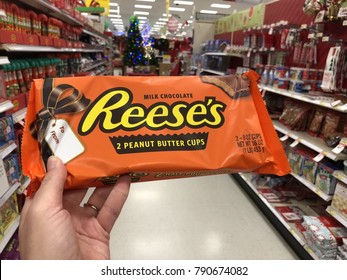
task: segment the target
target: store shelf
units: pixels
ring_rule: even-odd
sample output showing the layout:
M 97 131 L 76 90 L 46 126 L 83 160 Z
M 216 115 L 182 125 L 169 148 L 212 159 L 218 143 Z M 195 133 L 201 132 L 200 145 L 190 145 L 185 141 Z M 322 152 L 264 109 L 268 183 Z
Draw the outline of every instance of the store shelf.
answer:
M 6 112 L 6 111 L 11 109 L 15 107 L 14 106 L 11 101 L 7 101 L 9 100 L 2 102 L 0 104 L 0 113 Z
M 53 4 L 43 0 L 29 0 L 31 1 L 23 0 L 18 0 L 18 1 L 23 3 L 44 13 L 49 14 L 50 17 L 54 17 L 72 25 L 77 26 L 83 26 L 83 24 L 63 10 L 60 9 L 53 5 Z
M 225 75 L 225 72 L 218 71 L 202 68 L 204 69 L 201 69 L 200 73 L 203 72 L 207 72 L 213 74 L 222 76 Z
M 53 47 L 35 46 L 30 45 L 12 44 L 0 44 L 0 49 L 3 49 L 9 52 L 100 52 L 104 51 L 104 47 L 90 48 L 57 48 Z
M 0 65 L 3 65 L 11 63 L 10 62 L 7 56 L 0 56 Z
M 345 218 L 341 215 L 339 213 L 333 206 L 327 206 L 329 207 L 325 210 L 331 215 L 338 221 L 343 225 L 346 227 L 347 227 L 347 219 Z
M 3 159 L 8 155 L 14 150 L 18 147 L 17 146 L 13 141 L 9 141 L 9 142 L 1 147 L 0 148 L 0 154 L 2 159 Z
M 343 105 L 335 106 L 335 107 L 331 105 L 331 103 L 325 101 L 317 100 L 314 99 L 304 94 L 297 93 L 293 91 L 285 90 L 276 88 L 269 86 L 259 85 L 259 89 L 261 89 L 272 92 L 273 93 L 299 100 L 308 103 L 313 104 L 333 110 L 345 113 L 347 112 L 347 104 Z
M 12 114 L 14 122 L 15 123 L 17 123 L 23 120 L 23 118 L 24 120 L 27 112 L 27 108 L 25 108 L 27 107 L 23 108 L 16 112 Z
M 313 184 L 309 181 L 302 177 L 292 172 L 291 175 L 306 186 L 308 188 L 318 195 L 319 196 L 324 200 L 326 201 L 330 201 L 332 200 L 332 196 L 330 195 L 328 195 L 321 191 L 317 186 Z
M 256 187 L 252 183 L 249 175 L 244 173 L 239 173 L 239 174 L 243 180 L 247 183 L 254 192 L 256 194 L 257 194 L 262 201 L 272 212 L 276 217 L 295 238 L 300 244 L 300 245 L 304 246 L 305 245 L 305 241 L 298 236 L 289 225 L 283 218 L 273 207 L 263 196 L 259 194 Z
M 250 174 L 241 173 L 237 174 L 242 178 L 254 193 L 271 212 L 286 229 L 310 256 L 314 259 L 318 259 L 316 255 L 314 254 L 312 249 L 308 246 L 305 240 L 298 235 L 294 229 L 290 227 L 290 226 L 283 218 L 274 208 L 263 196 L 259 194 L 256 187 L 252 183 L 250 178 Z
M 331 148 L 328 147 L 322 139 L 314 137 L 312 137 L 308 134 L 305 132 L 294 131 L 290 130 L 284 125 L 278 121 L 273 120 L 273 123 L 276 130 L 280 132 L 297 141 L 307 147 L 319 153 L 323 154 L 327 157 L 335 161 L 339 160 L 343 160 L 347 159 L 347 155 L 345 154 L 337 154 L 333 153 Z
M 80 72 L 87 72 L 93 69 L 106 64 L 106 61 L 103 61 L 99 62 L 101 61 L 97 61 L 95 62 L 91 65 L 88 67 L 87 67 Z
M 6 231 L 5 230 L 4 236 L 0 241 L 0 253 L 3 251 L 7 244 L 10 240 L 13 235 L 18 228 L 19 226 L 20 220 L 20 216 L 18 216 L 12 223 Z
M 106 36 L 98 31 L 95 30 L 83 29 L 83 32 L 89 35 L 96 37 L 105 41 L 108 41 L 109 39 L 110 38 Z
M 342 182 L 346 184 L 347 184 L 347 175 L 344 171 L 340 170 L 335 171 L 333 172 L 333 176 Z
M 217 56 L 225 56 L 238 57 L 242 58 L 245 56 L 239 53 L 226 53 L 222 52 L 224 53 L 220 52 L 208 52 L 201 55 Z
M 16 192 L 16 190 L 20 187 L 20 183 L 18 182 L 17 182 L 11 186 L 7 191 L 0 199 L 0 207 L 9 199 L 14 192 Z

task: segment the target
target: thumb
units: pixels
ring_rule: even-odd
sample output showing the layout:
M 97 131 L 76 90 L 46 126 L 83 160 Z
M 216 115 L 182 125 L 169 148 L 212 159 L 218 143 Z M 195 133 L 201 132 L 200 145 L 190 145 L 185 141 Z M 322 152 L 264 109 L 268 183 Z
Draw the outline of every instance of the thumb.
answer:
M 47 165 L 47 172 L 44 179 L 41 184 L 41 185 L 34 198 L 37 203 L 45 203 L 42 205 L 48 205 L 51 207 L 58 206 L 62 206 L 62 199 L 64 187 L 67 175 L 66 169 L 63 163 L 59 158 L 55 156 L 51 156 L 48 160 Z

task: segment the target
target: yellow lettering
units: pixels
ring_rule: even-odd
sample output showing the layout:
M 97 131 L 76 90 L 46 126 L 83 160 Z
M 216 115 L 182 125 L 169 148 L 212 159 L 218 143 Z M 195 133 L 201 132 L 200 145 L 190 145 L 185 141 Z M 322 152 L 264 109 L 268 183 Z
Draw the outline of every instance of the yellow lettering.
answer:
M 131 118 L 143 118 L 145 114 L 143 108 L 142 108 L 138 106 L 133 106 L 135 107 L 131 107 L 123 113 L 121 120 L 121 123 L 124 127 L 129 129 L 137 127 L 143 124 L 146 120 L 147 119 L 143 119 L 140 121 L 132 123 L 130 121 Z
M 92 104 L 91 110 L 88 110 L 88 114 L 84 116 L 82 124 L 80 128 L 82 134 L 87 133 L 95 127 L 98 117 L 103 114 L 103 121 L 101 127 L 105 130 L 111 130 L 116 128 L 120 126 L 121 122 L 116 123 L 112 123 L 112 111 L 113 111 L 122 107 L 128 103 L 130 98 L 129 93 L 124 90 L 120 89 L 115 90 L 110 92 L 104 95 L 94 104 Z M 110 100 L 112 98 L 117 96 L 118 94 L 120 97 L 119 101 L 111 104 L 106 107 L 106 105 Z

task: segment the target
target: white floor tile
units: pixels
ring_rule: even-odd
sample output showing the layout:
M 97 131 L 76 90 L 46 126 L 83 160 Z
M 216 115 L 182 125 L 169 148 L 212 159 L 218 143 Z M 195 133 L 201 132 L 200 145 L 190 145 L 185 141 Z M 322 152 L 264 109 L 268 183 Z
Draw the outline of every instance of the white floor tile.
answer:
M 296 259 L 295 255 L 277 232 L 253 204 L 229 175 L 212 176 L 141 183 L 133 184 L 128 200 L 111 234 L 111 258 L 116 259 L 270 259 Z

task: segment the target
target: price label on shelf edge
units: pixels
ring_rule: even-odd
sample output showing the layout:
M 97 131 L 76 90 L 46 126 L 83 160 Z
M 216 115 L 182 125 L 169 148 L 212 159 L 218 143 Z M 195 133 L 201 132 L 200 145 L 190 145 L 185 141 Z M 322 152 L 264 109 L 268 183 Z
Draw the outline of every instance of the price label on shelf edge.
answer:
M 315 157 L 313 159 L 314 161 L 319 162 L 326 156 L 322 153 L 320 153 Z
M 345 146 L 344 144 L 340 142 L 332 151 L 333 153 L 338 154 L 339 154 L 344 150 Z
M 294 142 L 290 144 L 290 147 L 295 147 L 296 146 L 300 143 L 299 139 L 295 140 Z

